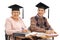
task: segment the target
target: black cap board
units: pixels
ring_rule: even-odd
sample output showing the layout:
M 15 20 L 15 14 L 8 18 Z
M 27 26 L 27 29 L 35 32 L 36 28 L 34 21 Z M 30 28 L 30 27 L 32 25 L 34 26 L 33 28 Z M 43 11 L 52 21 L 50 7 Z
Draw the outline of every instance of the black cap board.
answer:
M 10 6 L 7 8 L 11 8 L 12 10 L 12 11 L 17 10 L 20 11 L 18 10 L 22 8 L 22 18 L 24 18 L 24 8 L 23 7 L 16 4 Z
M 48 19 L 49 17 L 49 6 L 45 5 L 45 4 L 41 2 L 37 4 L 36 7 L 46 9 L 48 8 Z

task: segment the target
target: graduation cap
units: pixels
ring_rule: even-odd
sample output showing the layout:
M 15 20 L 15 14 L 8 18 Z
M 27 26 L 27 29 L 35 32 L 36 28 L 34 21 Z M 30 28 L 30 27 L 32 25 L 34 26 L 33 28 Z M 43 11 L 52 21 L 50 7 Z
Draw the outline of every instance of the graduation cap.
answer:
M 22 18 L 24 18 L 24 8 L 23 7 L 16 4 L 10 6 L 7 8 L 11 8 L 13 10 L 11 11 L 18 10 L 18 12 L 21 7 L 22 9 Z
M 49 17 L 49 6 L 45 5 L 45 4 L 41 2 L 37 4 L 36 7 L 46 9 L 48 8 L 48 19 Z

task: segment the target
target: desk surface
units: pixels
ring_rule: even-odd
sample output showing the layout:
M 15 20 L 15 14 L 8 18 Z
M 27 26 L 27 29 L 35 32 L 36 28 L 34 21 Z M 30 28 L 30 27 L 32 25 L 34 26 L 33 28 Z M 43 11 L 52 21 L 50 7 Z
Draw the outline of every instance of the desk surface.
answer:
M 57 37 L 55 35 L 53 36 L 47 36 L 46 34 L 42 33 L 38 33 L 38 36 L 36 37 L 46 38 Z M 15 36 L 18 38 L 33 38 L 31 37 L 36 36 L 35 32 L 36 33 L 35 31 L 34 33 L 31 34 L 35 34 L 34 35 L 30 35 L 31 33 L 29 35 L 30 36 Z M 40 36 L 39 37 L 39 35 L 40 35 Z M 42 35 L 42 36 L 41 37 L 41 35 Z
M 25 37 L 21 36 L 15 36 L 18 38 L 23 38 L 21 39 L 28 38 L 32 38 L 34 36 L 29 36 Z M 39 36 L 42 38 L 51 38 L 53 37 L 45 36 Z
M 16 36 L 16 38 L 22 38 L 20 39 L 28 38 L 32 40 L 33 40 L 32 36 L 22 37 L 24 36 Z

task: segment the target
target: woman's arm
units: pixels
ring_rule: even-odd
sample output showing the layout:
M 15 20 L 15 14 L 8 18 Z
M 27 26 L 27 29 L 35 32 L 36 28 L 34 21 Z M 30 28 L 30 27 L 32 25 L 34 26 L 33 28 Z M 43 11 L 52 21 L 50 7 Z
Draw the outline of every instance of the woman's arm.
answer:
M 5 25 L 5 30 L 8 35 L 10 35 L 16 32 L 17 32 L 17 30 L 13 30 L 11 22 L 9 19 L 7 19 Z

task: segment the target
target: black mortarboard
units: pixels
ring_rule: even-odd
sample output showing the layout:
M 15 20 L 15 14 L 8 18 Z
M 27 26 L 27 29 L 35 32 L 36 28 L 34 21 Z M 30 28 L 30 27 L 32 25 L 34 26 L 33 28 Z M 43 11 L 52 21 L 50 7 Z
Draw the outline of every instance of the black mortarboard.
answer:
M 21 7 L 22 9 L 22 18 L 24 18 L 24 8 L 23 7 L 16 4 L 10 6 L 7 8 L 11 8 L 13 12 L 13 10 L 18 10 L 18 12 Z
M 36 7 L 46 9 L 48 8 L 48 19 L 49 17 L 49 6 L 45 5 L 45 4 L 41 2 L 37 4 Z

